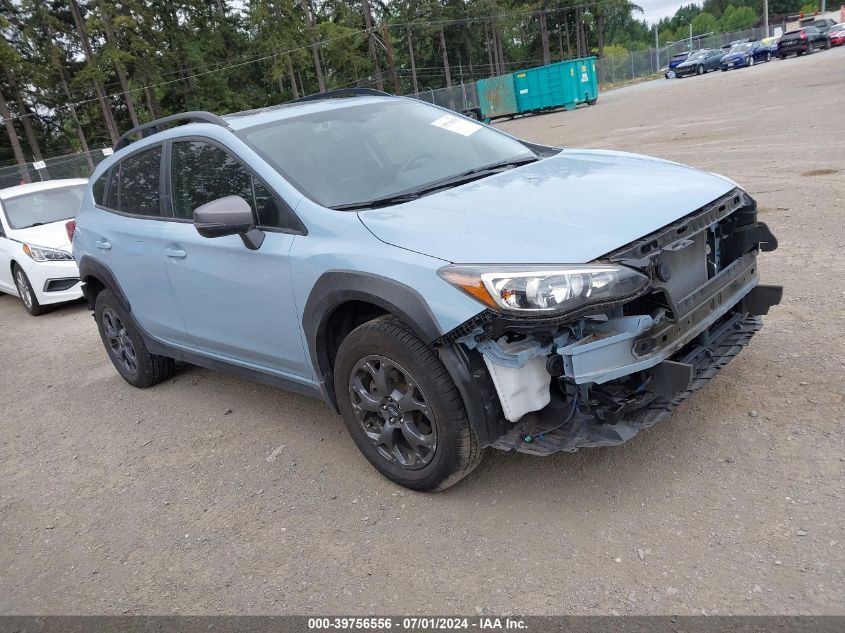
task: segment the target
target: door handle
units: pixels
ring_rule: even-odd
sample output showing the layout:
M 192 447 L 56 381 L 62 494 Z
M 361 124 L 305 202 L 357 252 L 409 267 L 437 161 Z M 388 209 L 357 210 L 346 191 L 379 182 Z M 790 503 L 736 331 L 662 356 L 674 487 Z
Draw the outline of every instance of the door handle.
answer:
M 164 249 L 165 256 L 175 259 L 183 259 L 187 257 L 187 252 L 183 249 L 172 247 L 168 247 Z
M 111 247 L 111 243 L 106 240 L 102 239 L 98 240 L 97 240 L 95 244 L 97 248 L 101 249 L 102 250 L 111 250 L 112 246 Z

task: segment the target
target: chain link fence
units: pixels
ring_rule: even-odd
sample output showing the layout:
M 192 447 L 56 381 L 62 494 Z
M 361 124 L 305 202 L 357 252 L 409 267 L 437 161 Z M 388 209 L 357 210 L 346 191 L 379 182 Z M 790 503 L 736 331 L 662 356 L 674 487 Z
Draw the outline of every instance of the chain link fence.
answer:
M 656 75 L 666 68 L 671 56 L 690 50 L 690 39 L 672 43 L 658 49 L 649 49 L 631 52 L 627 55 L 608 57 L 596 60 L 596 71 L 599 84 L 603 87 Z M 445 88 L 431 89 L 407 95 L 414 98 L 459 112 L 470 113 L 478 108 L 478 99 L 475 82 L 460 84 Z M 732 42 L 745 39 L 757 40 L 767 36 L 765 28 L 757 27 L 740 31 L 725 33 L 715 33 L 692 37 L 692 49 L 720 48 Z
M 83 152 L 45 158 L 41 161 L 30 162 L 25 165 L 19 165 L 13 162 L 0 165 L 0 189 L 26 183 L 69 178 L 88 178 L 98 164 L 113 152 L 109 147 L 101 150 L 94 150 L 87 153 Z

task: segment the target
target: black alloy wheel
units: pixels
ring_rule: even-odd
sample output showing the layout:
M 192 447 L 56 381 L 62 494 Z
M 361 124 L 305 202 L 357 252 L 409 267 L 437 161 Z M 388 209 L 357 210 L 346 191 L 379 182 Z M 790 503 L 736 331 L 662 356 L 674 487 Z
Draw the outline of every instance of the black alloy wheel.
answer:
M 383 356 L 373 355 L 363 358 L 355 367 L 349 382 L 349 394 L 355 416 L 369 440 L 384 459 L 404 469 L 419 469 L 430 462 L 437 448 L 437 429 L 425 395 L 406 369 L 397 363 Z

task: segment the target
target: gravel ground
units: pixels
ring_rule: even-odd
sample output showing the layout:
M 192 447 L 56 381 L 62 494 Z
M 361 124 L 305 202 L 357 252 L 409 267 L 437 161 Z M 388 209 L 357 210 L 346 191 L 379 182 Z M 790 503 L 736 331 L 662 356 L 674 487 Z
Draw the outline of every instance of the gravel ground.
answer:
M 102 349 L 92 318 L 82 304 L 66 306 L 38 319 L 27 316 L 16 298 L 0 297 L 0 612 L 7 614 L 238 613 L 400 613 L 669 614 L 845 614 L 843 395 L 845 312 L 843 205 L 845 186 L 841 117 L 845 110 L 845 48 L 728 73 L 641 84 L 602 95 L 596 107 L 505 122 L 502 128 L 535 141 L 651 153 L 731 176 L 758 198 L 762 217 L 780 238 L 780 249 L 760 257 L 763 280 L 785 286 L 784 302 L 766 318 L 766 326 L 739 358 L 666 421 L 619 447 L 539 458 L 493 452 L 467 480 L 443 494 L 407 493 L 380 477 L 360 456 L 338 418 L 323 404 L 192 367 L 155 389 L 136 391 L 119 379 Z

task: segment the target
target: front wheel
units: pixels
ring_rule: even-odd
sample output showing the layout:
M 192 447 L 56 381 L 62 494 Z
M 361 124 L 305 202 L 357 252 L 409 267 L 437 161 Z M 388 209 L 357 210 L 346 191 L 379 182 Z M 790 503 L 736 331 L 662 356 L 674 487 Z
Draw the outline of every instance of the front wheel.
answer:
M 334 386 L 340 410 L 348 430 L 359 449 L 375 468 L 393 482 L 413 490 L 430 491 L 448 488 L 470 473 L 480 463 L 481 453 L 469 423 L 461 396 L 438 356 L 403 323 L 391 317 L 382 317 L 359 326 L 343 340 L 337 354 L 334 371 Z
M 770 52 L 767 52 L 766 57 L 766 62 L 770 62 L 772 58 L 772 56 Z
M 35 316 L 39 316 L 45 313 L 47 309 L 39 303 L 35 293 L 23 269 L 15 263 L 13 268 L 15 284 L 20 298 L 25 308 L 30 315 Z
M 748 60 L 748 66 L 750 67 L 754 65 L 755 61 L 753 56 L 750 56 Z
M 145 344 L 140 332 L 125 309 L 110 290 L 103 290 L 97 296 L 95 304 L 95 316 L 101 339 L 109 357 L 119 374 L 130 384 L 139 388 L 148 388 L 163 381 L 172 376 L 175 364 L 173 359 L 150 353 Z
M 697 68 L 697 74 L 700 75 L 704 74 L 704 67 L 701 65 L 700 64 Z

